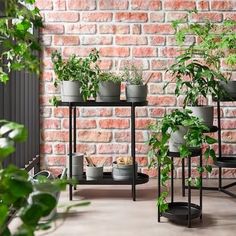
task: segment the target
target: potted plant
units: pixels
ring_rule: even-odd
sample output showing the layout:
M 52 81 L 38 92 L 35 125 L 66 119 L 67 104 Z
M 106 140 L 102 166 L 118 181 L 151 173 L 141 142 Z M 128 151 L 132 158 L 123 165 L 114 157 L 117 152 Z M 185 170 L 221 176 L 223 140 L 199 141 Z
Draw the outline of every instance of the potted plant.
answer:
M 64 102 L 76 102 L 85 101 L 92 96 L 92 97 L 96 97 L 96 93 L 98 88 L 98 82 L 97 78 L 99 71 L 99 67 L 95 64 L 99 57 L 97 50 L 92 50 L 88 57 L 84 58 L 77 57 L 76 55 L 71 55 L 68 60 L 63 59 L 61 53 L 57 51 L 53 52 L 51 57 L 53 64 L 53 68 L 57 77 L 56 78 L 54 84 L 56 88 L 59 82 L 61 84 L 61 100 Z M 54 103 L 56 100 L 54 97 Z
M 179 152 L 182 159 L 188 157 L 195 148 L 200 148 L 204 145 L 205 147 L 203 155 L 208 162 L 209 158 L 215 159 L 215 152 L 209 145 L 216 143 L 216 140 L 205 134 L 209 129 L 202 122 L 198 117 L 193 116 L 191 111 L 187 109 L 182 110 L 184 111 L 177 110 L 165 115 L 163 119 L 157 122 L 156 124 L 150 125 L 151 134 L 150 138 L 148 142 L 150 147 L 149 158 L 151 159 L 150 166 L 155 166 L 159 165 L 161 168 L 161 184 L 165 189 L 158 200 L 158 206 L 161 212 L 162 212 L 168 209 L 168 206 L 166 202 L 166 199 L 168 195 L 168 189 L 166 183 L 169 178 L 169 174 L 171 170 L 171 159 L 168 155 L 169 151 Z M 179 131 L 181 127 L 185 127 L 185 133 L 182 144 L 180 141 L 170 140 L 174 137 L 172 135 Z M 197 170 L 202 173 L 205 169 L 207 172 L 211 172 L 212 167 L 208 164 L 203 168 L 198 167 Z M 201 186 L 201 182 L 199 177 L 195 177 L 194 183 L 197 187 Z M 174 142 L 178 149 L 179 150 L 174 149 L 170 146 Z M 193 181 L 190 178 L 189 181 Z
M 101 72 L 99 76 L 99 81 L 98 90 L 97 94 L 96 101 L 101 102 L 115 102 L 120 101 L 120 95 L 121 87 L 120 89 L 122 79 L 120 76 L 115 74 L 111 72 Z
M 146 101 L 147 97 L 147 92 L 148 90 L 147 85 L 149 78 L 144 84 L 143 77 L 143 73 L 142 69 L 138 69 L 135 65 L 131 65 L 130 67 L 125 67 L 124 74 L 124 81 L 126 81 L 127 82 L 125 90 L 126 96 L 126 100 L 129 102 L 142 102 Z M 149 79 L 151 77 L 150 75 Z

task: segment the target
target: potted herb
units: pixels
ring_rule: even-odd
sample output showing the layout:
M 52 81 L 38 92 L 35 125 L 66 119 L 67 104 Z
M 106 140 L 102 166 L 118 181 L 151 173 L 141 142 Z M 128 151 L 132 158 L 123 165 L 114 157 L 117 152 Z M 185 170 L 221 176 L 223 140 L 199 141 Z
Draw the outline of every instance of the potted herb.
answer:
M 126 100 L 129 102 L 142 102 L 146 101 L 147 97 L 147 92 L 148 90 L 147 85 L 149 78 L 144 84 L 143 77 L 143 73 L 142 69 L 138 69 L 135 65 L 131 65 L 130 67 L 125 67 L 124 76 L 124 80 L 127 82 L 125 90 L 126 96 Z M 150 75 L 149 79 L 151 77 Z
M 120 95 L 121 87 L 120 89 L 122 79 L 120 76 L 115 74 L 111 72 L 101 72 L 99 76 L 99 81 L 98 90 L 97 94 L 96 101 L 101 102 L 115 102 L 120 101 Z
M 169 178 L 169 174 L 171 170 L 171 159 L 168 155 L 169 151 L 179 152 L 182 159 L 188 157 L 195 148 L 200 148 L 204 145 L 205 147 L 203 155 L 208 162 L 209 158 L 215 159 L 215 154 L 214 150 L 209 146 L 217 141 L 204 133 L 208 131 L 208 127 L 203 124 L 201 120 L 197 117 L 193 116 L 191 111 L 187 109 L 182 110 L 184 111 L 176 110 L 169 114 L 165 115 L 163 119 L 154 124 L 150 126 L 151 136 L 148 142 L 150 147 L 149 156 L 151 160 L 150 166 L 155 166 L 160 165 L 161 169 L 161 184 L 165 189 L 158 200 L 158 206 L 161 212 L 167 210 L 168 206 L 166 202 L 166 198 L 168 194 L 167 188 L 166 184 Z M 185 128 L 184 142 L 181 142 L 173 140 L 173 135 L 181 129 L 181 126 Z M 202 173 L 205 170 L 210 173 L 212 168 L 210 165 L 206 164 L 205 168 L 198 167 L 197 170 Z M 200 178 L 196 177 L 194 182 L 197 187 L 201 186 Z M 169 146 L 175 143 L 176 147 L 172 148 L 173 147 Z M 177 146 L 178 150 L 175 149 Z
M 51 57 L 53 64 L 54 71 L 57 77 L 54 83 L 55 87 L 57 87 L 58 83 L 61 83 L 61 100 L 64 102 L 74 102 L 85 101 L 92 96 L 92 97 L 96 97 L 96 93 L 98 86 L 97 78 L 99 71 L 99 67 L 95 64 L 99 57 L 97 50 L 92 50 L 88 57 L 84 58 L 77 57 L 76 55 L 71 55 L 68 60 L 63 59 L 61 53 L 57 51 L 53 52 Z

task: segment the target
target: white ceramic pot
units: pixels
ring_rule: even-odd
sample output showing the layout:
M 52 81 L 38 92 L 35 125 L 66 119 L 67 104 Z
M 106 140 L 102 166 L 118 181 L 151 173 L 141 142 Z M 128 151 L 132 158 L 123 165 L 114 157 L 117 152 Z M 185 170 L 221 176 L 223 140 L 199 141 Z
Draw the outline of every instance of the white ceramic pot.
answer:
M 98 167 L 86 166 L 86 180 L 98 180 L 103 178 L 103 165 L 102 167 Z
M 83 171 L 84 155 L 79 153 L 73 153 L 72 156 L 72 177 L 77 179 L 80 180 L 83 178 Z M 67 159 L 66 164 L 67 169 L 69 170 L 69 155 L 67 155 Z M 68 178 L 70 175 L 70 171 L 68 171 Z

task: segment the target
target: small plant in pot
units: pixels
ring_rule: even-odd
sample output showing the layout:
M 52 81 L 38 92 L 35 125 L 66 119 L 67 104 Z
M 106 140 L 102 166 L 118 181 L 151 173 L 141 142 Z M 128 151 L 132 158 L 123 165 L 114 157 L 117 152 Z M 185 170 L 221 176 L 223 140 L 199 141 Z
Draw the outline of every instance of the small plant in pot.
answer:
M 96 101 L 101 102 L 115 102 L 120 101 L 120 96 L 121 90 L 120 85 L 121 87 L 122 78 L 118 75 L 115 74 L 111 72 L 101 72 L 99 76 L 99 81 L 98 90 L 97 94 Z
M 169 114 L 165 115 L 163 119 L 154 124 L 150 126 L 151 134 L 150 138 L 148 142 L 150 147 L 149 156 L 151 161 L 150 166 L 154 167 L 158 165 L 161 167 L 161 184 L 165 190 L 162 193 L 157 203 L 161 213 L 168 209 L 168 205 L 166 199 L 168 195 L 168 190 L 167 183 L 171 169 L 171 165 L 172 163 L 171 159 L 168 155 L 169 151 L 174 152 L 179 152 L 181 158 L 186 158 L 197 148 L 202 148 L 203 144 L 205 147 L 203 153 L 205 159 L 207 164 L 209 159 L 215 159 L 215 154 L 214 150 L 209 146 L 217 141 L 204 133 L 210 129 L 203 124 L 201 120 L 197 117 L 193 116 L 191 111 L 187 109 L 182 110 L 184 111 L 176 110 Z M 172 140 L 183 126 L 185 131 L 182 141 Z M 210 165 L 206 164 L 204 168 L 197 167 L 198 173 L 203 173 L 204 171 L 211 172 L 212 168 Z M 195 177 L 194 181 L 194 185 L 198 187 L 202 184 L 199 177 Z M 193 179 L 189 179 L 188 181 L 193 181 Z M 174 147 L 170 146 L 174 143 Z
M 138 69 L 135 65 L 131 65 L 130 67 L 125 67 L 124 74 L 124 81 L 126 81 L 127 82 L 125 90 L 126 96 L 126 100 L 129 102 L 142 102 L 146 101 L 147 97 L 148 88 L 147 87 L 148 80 L 150 79 L 151 75 L 149 78 L 144 84 L 143 77 L 143 73 L 142 69 Z
M 98 87 L 98 82 L 97 77 L 99 73 L 99 69 L 96 63 L 99 57 L 97 50 L 92 50 L 88 57 L 84 58 L 81 58 L 75 55 L 71 55 L 68 60 L 64 60 L 60 52 L 54 51 L 51 56 L 53 64 L 53 68 L 57 77 L 54 84 L 56 88 L 59 82 L 61 85 L 61 100 L 64 102 L 77 102 L 84 101 L 88 100 L 91 96 L 95 98 Z M 58 100 L 54 97 L 52 101 L 55 104 Z

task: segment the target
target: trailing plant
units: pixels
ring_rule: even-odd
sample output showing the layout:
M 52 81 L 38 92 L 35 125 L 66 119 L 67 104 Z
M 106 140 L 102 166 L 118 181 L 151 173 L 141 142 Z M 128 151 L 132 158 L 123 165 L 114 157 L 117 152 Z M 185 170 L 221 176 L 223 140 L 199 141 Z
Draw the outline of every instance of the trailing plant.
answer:
M 205 134 L 210 129 L 206 126 L 205 126 L 199 118 L 193 116 L 191 111 L 187 109 L 182 110 L 184 111 L 176 110 L 169 114 L 165 115 L 163 119 L 150 126 L 151 135 L 148 142 L 150 147 L 149 155 L 150 161 L 150 167 L 155 167 L 159 165 L 161 169 L 161 174 L 160 172 L 161 179 L 160 179 L 162 187 L 165 189 L 157 201 L 157 205 L 162 213 L 168 209 L 168 205 L 166 199 L 168 195 L 168 191 L 167 182 L 169 179 L 169 173 L 170 175 L 172 161 L 168 154 L 169 152 L 169 143 L 171 136 L 174 132 L 178 131 L 181 126 L 185 126 L 187 131 L 184 137 L 186 143 L 179 146 L 179 152 L 181 158 L 187 158 L 192 152 L 196 148 L 202 148 L 202 146 L 205 146 L 204 150 L 203 155 L 207 162 L 210 158 L 214 160 L 216 158 L 214 150 L 209 145 L 216 143 L 215 139 Z M 212 168 L 208 163 L 204 168 L 197 167 L 198 173 L 203 173 L 204 171 L 211 172 Z M 196 179 L 188 179 L 191 183 L 198 187 L 202 184 L 199 177 L 194 178 Z
M 122 82 L 122 77 L 111 72 L 104 72 L 100 73 L 99 77 L 99 81 L 111 81 L 115 83 L 119 83 Z
M 98 89 L 98 76 L 100 71 L 98 65 L 97 67 L 96 63 L 99 58 L 98 50 L 92 50 L 88 57 L 82 58 L 75 55 L 71 55 L 68 60 L 62 58 L 61 52 L 55 51 L 53 52 L 51 57 L 53 64 L 53 68 L 57 76 L 53 85 L 57 86 L 59 82 L 66 81 L 79 81 L 81 84 L 81 93 L 85 102 L 90 96 L 95 97 Z
M 37 31 L 42 25 L 42 19 L 38 8 L 34 6 L 35 0 L 10 0 L 6 1 L 3 1 L 0 3 L 5 5 L 5 13 L 6 17 L 0 17 L 0 82 L 6 83 L 9 79 L 9 73 L 12 71 L 19 71 L 25 69 L 30 72 L 39 73 L 39 64 L 40 62 L 37 53 L 40 49 L 38 38 L 34 33 L 36 29 Z

